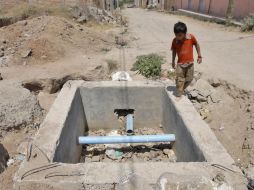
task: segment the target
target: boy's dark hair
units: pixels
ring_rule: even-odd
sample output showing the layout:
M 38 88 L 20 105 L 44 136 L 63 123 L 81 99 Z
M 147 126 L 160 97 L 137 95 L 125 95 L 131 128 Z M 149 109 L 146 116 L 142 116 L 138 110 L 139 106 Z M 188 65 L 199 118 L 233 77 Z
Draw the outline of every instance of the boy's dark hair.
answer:
M 181 33 L 185 33 L 186 34 L 187 32 L 187 28 L 186 24 L 182 22 L 179 22 L 175 24 L 174 27 L 174 33 L 176 34 Z

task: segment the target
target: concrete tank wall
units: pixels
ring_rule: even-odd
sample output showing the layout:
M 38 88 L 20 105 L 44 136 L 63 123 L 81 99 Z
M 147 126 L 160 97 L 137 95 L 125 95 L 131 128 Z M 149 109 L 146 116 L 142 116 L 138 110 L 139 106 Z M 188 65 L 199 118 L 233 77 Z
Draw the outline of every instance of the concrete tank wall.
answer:
M 77 142 L 78 137 L 85 134 L 85 131 L 92 129 L 116 129 L 122 127 L 114 113 L 114 109 L 135 109 L 134 128 L 141 127 L 157 127 L 162 126 L 165 133 L 172 133 L 176 135 L 176 142 L 172 145 L 176 153 L 178 162 L 189 162 L 204 161 L 217 162 L 223 160 L 228 163 L 232 162 L 232 159 L 228 158 L 226 151 L 218 141 L 209 127 L 200 117 L 189 100 L 184 99 L 180 102 L 176 102 L 173 94 L 174 86 L 166 86 L 159 82 L 150 82 L 148 83 L 139 81 L 131 82 L 105 81 L 101 82 L 84 82 L 78 81 L 64 87 L 61 91 L 41 127 L 40 131 L 36 137 L 35 144 L 41 145 L 41 147 L 50 160 L 55 162 L 78 163 L 81 153 L 81 147 Z
M 176 135 L 176 142 L 174 142 L 173 147 L 175 153 L 176 153 L 178 163 L 179 162 L 190 162 L 205 161 L 204 155 L 203 154 L 199 147 L 193 139 L 192 135 L 188 129 L 188 125 L 184 122 L 181 114 L 180 114 L 170 98 L 169 97 L 165 89 L 163 101 L 164 99 L 163 110 L 163 126 L 170 126 L 170 128 L 165 127 L 167 133 L 172 133 Z
M 69 111 L 60 136 L 60 140 L 54 154 L 54 158 L 53 160 L 57 162 L 72 163 L 77 163 L 80 159 L 81 152 L 83 147 L 77 144 L 77 139 L 81 134 L 82 136 L 87 128 L 87 124 L 80 94 L 80 90 L 77 90 L 75 94 Z
M 104 83 L 106 85 L 99 86 L 99 82 L 97 86 L 89 88 L 85 87 L 80 87 L 81 94 L 84 108 L 86 116 L 89 129 L 119 129 L 120 124 L 118 120 L 117 116 L 114 112 L 115 109 L 134 109 L 134 125 L 136 128 L 145 127 L 159 127 L 162 121 L 162 112 L 163 96 L 164 86 L 158 86 L 148 85 L 148 87 L 142 87 L 128 86 L 128 88 L 124 85 L 114 85 L 108 86 Z

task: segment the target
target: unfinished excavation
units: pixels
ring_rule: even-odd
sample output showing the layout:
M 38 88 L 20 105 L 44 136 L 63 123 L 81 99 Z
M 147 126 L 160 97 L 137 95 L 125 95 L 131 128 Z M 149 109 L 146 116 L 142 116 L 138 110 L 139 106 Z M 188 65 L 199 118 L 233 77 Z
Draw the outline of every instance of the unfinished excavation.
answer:
M 15 188 L 20 190 L 35 189 L 61 189 L 65 190 L 84 189 L 146 189 L 161 188 L 161 180 L 171 178 L 163 184 L 173 189 L 180 187 L 184 189 L 216 189 L 217 182 L 211 180 L 211 176 L 221 173 L 225 176 L 225 187 L 241 187 L 242 178 L 214 167 L 216 164 L 229 167 L 237 171 L 237 167 L 231 167 L 234 162 L 219 142 L 205 122 L 201 120 L 190 101 L 185 98 L 180 104 L 175 102 L 173 94 L 173 86 L 169 84 L 163 84 L 159 82 L 123 82 L 113 81 L 97 82 L 69 81 L 64 86 L 50 110 L 34 140 L 31 144 L 27 160 L 23 162 L 15 177 Z M 156 158 L 156 151 L 161 151 L 163 156 Z M 174 158 L 167 156 L 164 149 L 168 150 Z M 130 152 L 129 160 L 124 156 Z M 142 154 L 148 153 L 147 158 Z M 142 156 L 137 152 L 141 150 Z M 110 136 L 114 137 L 107 141 Z M 115 137 L 117 141 L 112 142 Z

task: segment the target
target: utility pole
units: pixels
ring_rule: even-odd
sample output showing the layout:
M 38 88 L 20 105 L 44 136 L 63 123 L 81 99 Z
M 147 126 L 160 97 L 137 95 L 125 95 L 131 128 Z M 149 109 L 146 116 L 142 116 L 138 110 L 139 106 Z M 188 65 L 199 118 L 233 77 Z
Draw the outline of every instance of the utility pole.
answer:
M 235 0 L 229 0 L 228 6 L 226 14 L 226 18 L 230 20 L 231 19 L 233 18 L 233 13 Z
M 211 7 L 212 3 L 212 0 L 210 0 L 209 3 L 208 9 L 207 13 L 210 14 Z

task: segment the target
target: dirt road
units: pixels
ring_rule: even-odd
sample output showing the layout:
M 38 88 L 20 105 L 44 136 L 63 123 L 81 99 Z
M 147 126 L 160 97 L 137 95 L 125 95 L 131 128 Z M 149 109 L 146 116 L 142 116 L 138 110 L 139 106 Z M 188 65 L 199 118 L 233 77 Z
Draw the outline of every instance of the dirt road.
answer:
M 215 90 L 220 94 L 220 102 L 215 104 L 211 103 L 206 103 L 192 102 L 202 116 L 202 110 L 206 110 L 208 114 L 205 120 L 214 132 L 218 139 L 223 145 L 234 159 L 240 168 L 248 168 L 253 167 L 254 153 L 254 133 L 253 108 L 248 109 L 249 106 L 253 105 L 254 99 L 254 87 L 253 83 L 254 79 L 254 66 L 253 62 L 254 54 L 254 35 L 239 32 L 238 28 L 226 28 L 225 26 L 196 20 L 183 16 L 171 15 L 154 11 L 149 11 L 141 9 L 127 9 L 122 11 L 129 20 L 129 25 L 128 32 L 135 37 L 131 44 L 130 48 L 126 48 L 126 57 L 129 64 L 133 61 L 134 55 L 152 53 L 158 53 L 165 56 L 168 63 L 162 66 L 169 69 L 171 61 L 171 55 L 170 48 L 171 42 L 174 36 L 173 29 L 174 24 L 178 21 L 183 21 L 189 26 L 189 32 L 195 34 L 201 45 L 204 59 L 201 65 L 196 64 L 196 70 L 202 72 L 202 79 L 217 78 L 227 81 L 226 84 L 231 83 L 238 87 L 223 85 Z M 253 90 L 248 92 L 245 90 Z
M 154 11 L 149 11 L 135 8 L 133 9 L 127 9 L 123 11 L 129 20 L 129 30 L 138 40 L 135 41 L 137 49 L 140 53 L 145 52 L 160 52 L 165 55 L 170 63 L 171 57 L 169 47 L 174 36 L 173 29 L 173 25 L 178 21 L 184 21 L 188 26 L 190 33 L 195 34 L 200 43 L 202 50 L 202 54 L 204 58 L 202 65 L 196 66 L 197 70 L 203 72 L 205 77 L 209 77 L 212 76 L 217 77 L 237 85 L 242 88 L 250 90 L 254 90 L 253 80 L 254 82 L 254 62 L 253 64 L 254 56 L 254 34 L 245 34 L 230 28 L 227 29 L 221 25 L 199 21 L 194 19 L 182 16 L 171 15 Z

